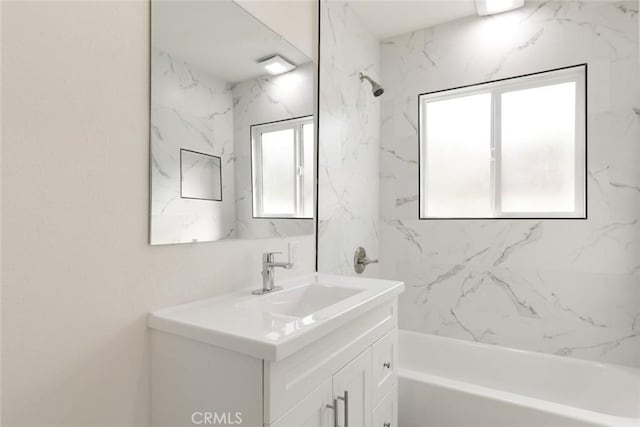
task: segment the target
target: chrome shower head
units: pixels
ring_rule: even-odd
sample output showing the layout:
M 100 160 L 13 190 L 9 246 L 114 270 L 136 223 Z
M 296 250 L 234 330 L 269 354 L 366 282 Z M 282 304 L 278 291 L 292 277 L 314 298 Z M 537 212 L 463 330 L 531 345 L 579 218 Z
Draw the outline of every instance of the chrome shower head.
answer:
M 367 80 L 368 80 L 372 87 L 372 92 L 374 96 L 374 97 L 378 97 L 384 93 L 384 90 L 382 86 L 381 86 L 375 81 L 368 76 L 362 73 L 359 74 L 360 81 Z

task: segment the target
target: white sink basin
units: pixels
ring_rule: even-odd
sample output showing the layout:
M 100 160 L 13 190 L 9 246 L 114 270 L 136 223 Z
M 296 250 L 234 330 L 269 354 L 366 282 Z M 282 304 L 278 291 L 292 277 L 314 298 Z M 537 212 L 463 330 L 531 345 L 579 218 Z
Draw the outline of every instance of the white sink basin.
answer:
M 305 317 L 316 312 L 357 294 L 364 290 L 316 283 L 288 290 L 281 290 L 254 300 L 237 304 L 237 307 L 269 313 L 295 317 Z
M 315 273 L 276 283 L 285 288 L 266 295 L 252 295 L 255 284 L 250 287 L 208 299 L 158 310 L 149 315 L 149 325 L 152 329 L 188 338 L 261 359 L 273 361 L 282 360 L 315 340 L 340 327 L 377 306 L 393 300 L 404 288 L 403 282 L 355 277 L 338 276 Z

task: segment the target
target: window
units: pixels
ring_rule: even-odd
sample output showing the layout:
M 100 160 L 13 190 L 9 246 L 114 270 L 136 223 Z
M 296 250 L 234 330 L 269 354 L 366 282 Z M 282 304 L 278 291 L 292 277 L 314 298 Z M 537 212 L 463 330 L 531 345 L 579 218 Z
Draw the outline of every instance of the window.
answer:
M 419 95 L 420 139 L 420 218 L 586 218 L 586 76 L 587 64 L 578 66 Z
M 258 218 L 313 218 L 314 174 L 314 130 L 313 117 L 311 116 L 251 126 L 252 150 L 252 173 L 253 217 Z

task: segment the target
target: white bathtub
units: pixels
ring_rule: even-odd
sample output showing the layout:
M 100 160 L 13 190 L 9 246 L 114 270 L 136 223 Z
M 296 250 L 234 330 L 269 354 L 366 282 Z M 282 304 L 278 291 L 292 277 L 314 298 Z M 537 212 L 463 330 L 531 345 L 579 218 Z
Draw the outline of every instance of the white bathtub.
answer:
M 593 426 L 640 427 L 640 370 L 482 344 L 400 330 L 399 341 L 399 427 L 579 427 Z

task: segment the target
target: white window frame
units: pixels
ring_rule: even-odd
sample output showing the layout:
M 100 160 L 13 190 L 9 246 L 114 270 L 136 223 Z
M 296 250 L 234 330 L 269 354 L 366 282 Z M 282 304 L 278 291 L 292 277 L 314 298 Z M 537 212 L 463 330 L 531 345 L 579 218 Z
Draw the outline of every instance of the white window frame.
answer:
M 251 125 L 251 142 L 252 204 L 252 215 L 254 219 L 287 219 L 291 218 L 302 219 L 313 219 L 313 214 L 309 216 L 304 216 L 305 197 L 313 197 L 313 195 L 304 195 L 304 155 L 303 125 L 314 123 L 313 116 L 305 116 L 273 122 Z M 262 134 L 291 128 L 294 132 L 294 153 L 296 166 L 293 177 L 295 188 L 295 213 L 273 213 L 265 214 L 263 209 L 262 182 L 262 146 L 261 142 Z
M 586 108 L 587 64 L 574 66 L 504 79 L 452 89 L 428 93 L 419 95 L 419 219 L 494 219 L 498 218 L 521 219 L 587 219 L 587 197 L 586 192 L 587 170 L 586 160 L 587 156 Z M 576 82 L 575 163 L 575 206 L 573 212 L 503 212 L 501 208 L 501 132 L 501 95 L 507 92 L 559 84 L 569 82 Z M 426 103 L 479 94 L 491 94 L 492 113 L 491 134 L 491 203 L 493 207 L 493 215 L 484 217 L 439 217 L 427 215 L 427 165 L 426 132 L 427 126 Z

